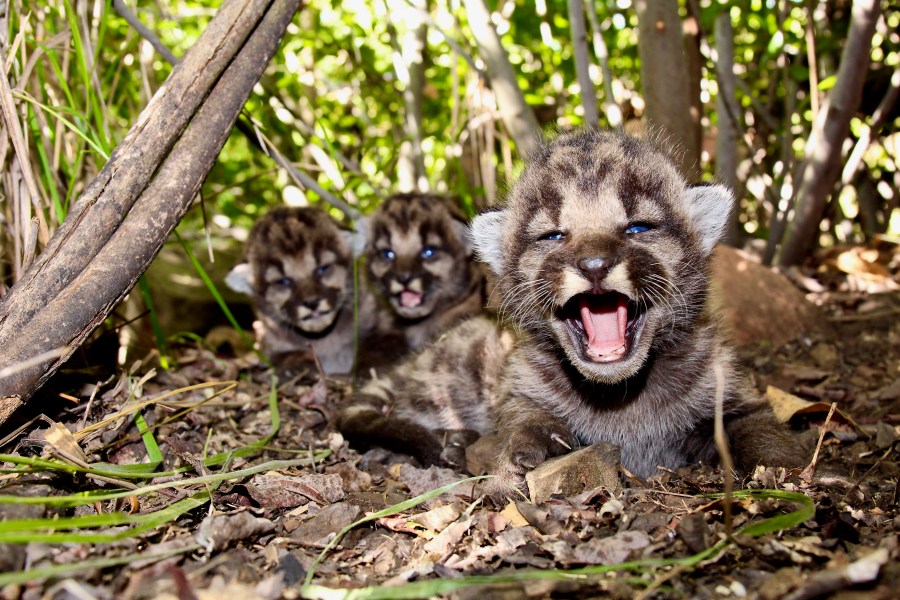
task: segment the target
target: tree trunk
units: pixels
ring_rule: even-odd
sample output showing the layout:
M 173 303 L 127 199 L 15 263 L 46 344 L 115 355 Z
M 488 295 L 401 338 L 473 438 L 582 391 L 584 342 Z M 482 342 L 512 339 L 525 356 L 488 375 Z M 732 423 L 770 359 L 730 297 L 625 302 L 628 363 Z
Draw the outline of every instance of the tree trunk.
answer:
M 596 126 L 599 122 L 599 115 L 594 87 L 590 75 L 590 62 L 588 52 L 584 10 L 582 0 L 568 0 L 568 11 L 573 49 L 578 80 L 581 91 L 585 123 L 590 126 Z
M 593 1 L 589 0 L 589 6 L 587 12 L 588 19 L 592 30 L 592 42 L 595 55 L 599 61 L 603 80 L 604 94 L 603 109 L 610 127 L 617 128 L 622 127 L 623 117 L 621 109 L 616 102 L 612 85 L 612 75 L 609 63 L 608 49 L 602 36 Z
M 405 3 L 401 3 L 408 10 L 397 14 L 405 14 L 401 31 L 397 31 L 391 22 L 395 70 L 399 81 L 403 87 L 402 93 L 405 112 L 404 116 L 403 139 L 400 144 L 397 168 L 397 191 L 407 192 L 414 191 L 427 192 L 429 187 L 426 175 L 422 146 L 423 114 L 423 94 L 425 83 L 425 66 L 427 25 L 419 10 L 409 10 Z M 426 0 L 407 0 L 422 11 L 426 10 Z
M 734 70 L 733 33 L 730 12 L 726 9 L 717 18 L 715 24 L 715 35 L 717 54 L 716 74 L 718 86 L 717 105 L 718 127 L 716 137 L 716 173 L 718 180 L 737 194 L 740 186 L 737 175 L 738 161 L 738 132 L 736 119 L 738 114 L 738 108 L 734 97 L 736 88 Z M 729 245 L 737 247 L 742 245 L 744 238 L 744 231 L 739 220 L 740 208 L 736 202 L 724 240 Z
M 301 0 L 231 0 L 225 3 L 196 43 L 149 104 L 131 131 L 78 201 L 45 250 L 0 303 L 0 344 L 4 349 L 0 364 L 0 424 L 45 382 L 124 297 L 150 263 L 190 205 L 213 164 L 250 92 L 276 49 Z M 36 356 L 52 357 L 36 362 Z
M 853 5 L 849 35 L 842 54 L 836 82 L 819 114 L 805 147 L 805 158 L 799 173 L 793 215 L 787 215 L 788 223 L 778 261 L 783 266 L 797 264 L 805 258 L 810 247 L 814 244 L 827 199 L 833 188 L 840 171 L 842 146 L 849 133 L 850 120 L 858 109 L 869 62 L 871 43 L 880 8 L 880 0 L 856 0 Z
M 465 4 L 469 25 L 475 38 L 482 59 L 504 123 L 509 133 L 515 142 L 520 156 L 526 158 L 536 153 L 540 145 L 540 127 L 533 111 L 526 102 L 523 93 L 517 83 L 515 72 L 503 47 L 491 19 L 491 15 L 484 0 L 465 0 Z
M 700 152 L 691 107 L 689 76 L 685 54 L 677 0 L 636 0 L 635 7 L 638 16 L 639 32 L 638 48 L 641 60 L 641 77 L 646 116 L 650 126 L 659 129 L 664 137 L 668 136 L 678 147 L 675 157 L 684 176 L 690 181 L 696 181 L 699 177 L 699 162 Z
M 701 99 L 701 81 L 703 77 L 704 58 L 701 53 L 701 32 L 699 3 L 695 0 L 690 0 L 685 3 L 687 11 L 682 27 L 682 39 L 685 55 L 685 60 L 688 76 L 688 95 L 690 106 L 690 117 L 692 129 L 692 141 L 696 150 L 696 176 L 698 180 L 702 173 L 701 162 L 703 143 L 703 129 L 701 121 L 704 109 Z

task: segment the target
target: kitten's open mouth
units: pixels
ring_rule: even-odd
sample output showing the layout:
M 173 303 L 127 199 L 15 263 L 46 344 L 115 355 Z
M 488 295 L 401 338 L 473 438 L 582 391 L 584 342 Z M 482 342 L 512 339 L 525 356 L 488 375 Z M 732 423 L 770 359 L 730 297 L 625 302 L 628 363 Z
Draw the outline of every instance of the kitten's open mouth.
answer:
M 421 305 L 424 300 L 424 294 L 422 293 L 407 289 L 405 289 L 395 296 L 396 301 L 401 308 L 415 308 Z
M 337 315 L 337 310 L 319 311 L 317 310 L 301 317 L 297 320 L 295 326 L 302 332 L 309 334 L 320 333 L 330 327 Z
M 570 299 L 563 308 L 563 317 L 574 342 L 579 344 L 587 359 L 599 363 L 607 363 L 621 360 L 629 356 L 643 325 L 645 313 L 639 312 L 636 304 L 623 294 L 615 292 L 602 294 L 579 294 Z

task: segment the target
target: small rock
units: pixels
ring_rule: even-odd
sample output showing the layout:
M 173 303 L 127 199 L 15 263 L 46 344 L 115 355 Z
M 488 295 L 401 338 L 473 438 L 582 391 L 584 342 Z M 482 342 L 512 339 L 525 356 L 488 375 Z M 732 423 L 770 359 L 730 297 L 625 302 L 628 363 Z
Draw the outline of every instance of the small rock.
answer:
M 836 347 L 832 344 L 824 342 L 818 342 L 810 350 L 810 357 L 817 366 L 823 369 L 832 370 L 839 366 L 840 356 Z
M 278 474 L 263 474 L 255 476 L 251 482 L 245 485 L 249 494 L 263 508 L 291 508 L 314 501 L 320 504 L 327 504 L 335 502 L 344 498 L 341 475 L 335 474 L 310 474 L 299 476 L 293 476 Z
M 876 445 L 880 448 L 886 448 L 892 445 L 896 439 L 896 435 L 895 428 L 890 424 L 879 421 L 877 425 L 876 436 Z
M 883 401 L 887 401 L 900 399 L 900 379 L 898 379 L 889 385 L 879 390 L 876 394 L 877 399 Z
M 417 496 L 460 480 L 461 476 L 452 470 L 433 466 L 426 469 L 421 469 L 402 463 L 397 470 L 398 478 L 409 488 L 411 496 Z M 443 503 L 451 503 L 457 500 L 458 495 L 464 495 L 470 493 L 472 485 L 455 488 L 427 501 L 425 505 L 431 508 Z
M 761 342 L 767 341 L 771 347 L 777 348 L 801 335 L 815 335 L 822 338 L 827 338 L 834 333 L 821 309 L 807 300 L 803 293 L 786 277 L 772 269 L 759 264 L 748 253 L 721 245 L 714 250 L 712 266 L 712 281 L 713 297 L 734 343 L 740 347 L 757 348 Z
M 664 511 L 654 511 L 649 512 L 636 515 L 631 521 L 629 527 L 630 530 L 638 530 L 650 533 L 664 527 L 667 527 L 672 518 L 670 514 Z
M 345 502 L 340 502 L 326 507 L 321 510 L 313 517 L 299 525 L 291 534 L 291 538 L 305 545 L 315 547 L 324 547 L 328 542 L 331 536 L 358 519 L 362 514 L 359 507 Z
M 216 514 L 206 517 L 199 526 L 196 535 L 197 541 L 206 548 L 208 552 L 215 550 L 220 550 L 235 542 L 254 539 L 259 536 L 274 530 L 274 525 L 270 520 L 257 517 L 246 511 L 233 514 Z
M 596 487 L 604 486 L 612 492 L 618 491 L 621 485 L 619 475 L 620 450 L 616 446 L 606 443 L 599 443 L 547 461 L 526 475 L 526 481 L 529 489 L 531 502 L 542 503 L 556 493 L 568 498 Z
M 646 548 L 651 542 L 650 538 L 645 532 L 637 531 L 624 531 L 605 538 L 591 538 L 586 542 L 577 546 L 574 550 L 574 562 L 584 564 L 616 564 L 624 562 L 629 559 L 633 552 Z
M 475 476 L 487 474 L 496 472 L 496 467 L 498 452 L 498 437 L 496 434 L 484 435 L 466 448 L 466 469 L 468 473 Z
M 702 513 L 692 513 L 683 517 L 676 529 L 677 532 L 693 554 L 706 550 L 709 546 L 709 527 Z
M 785 597 L 790 592 L 798 587 L 803 581 L 803 576 L 799 569 L 795 567 L 781 568 L 765 580 L 759 588 L 759 597 L 763 600 L 779 600 Z
M 24 567 L 26 560 L 26 545 L 10 543 L 8 544 L 0 544 L 0 573 L 20 570 Z M 46 511 L 45 506 L 26 504 L 0 504 L 0 522 L 17 519 L 35 519 L 43 517 Z M 12 484 L 3 489 L 3 493 L 7 495 L 27 497 L 48 496 L 52 490 L 49 486 L 32 483 L 24 483 L 20 485 Z

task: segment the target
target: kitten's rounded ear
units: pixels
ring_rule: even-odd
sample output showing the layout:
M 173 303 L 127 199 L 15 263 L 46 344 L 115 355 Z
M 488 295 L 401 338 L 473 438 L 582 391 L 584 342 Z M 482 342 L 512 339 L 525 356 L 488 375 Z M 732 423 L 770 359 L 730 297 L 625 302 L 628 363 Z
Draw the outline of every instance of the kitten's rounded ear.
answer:
M 504 263 L 504 251 L 502 247 L 502 241 L 507 219 L 507 210 L 503 209 L 485 212 L 478 215 L 473 219 L 471 226 L 471 234 L 476 252 L 481 260 L 489 265 L 495 273 L 500 274 Z
M 453 231 L 462 245 L 466 257 L 470 257 L 476 249 L 470 228 L 464 220 L 451 215 L 451 226 Z
M 725 233 L 734 203 L 733 193 L 727 188 L 721 185 L 699 185 L 686 188 L 686 193 L 688 217 L 699 235 L 703 249 L 707 254 L 711 253 L 715 245 Z
M 362 255 L 368 242 L 370 225 L 370 221 L 369 217 L 360 216 L 355 222 L 355 231 L 342 230 L 345 241 L 351 250 L 353 257 L 357 258 Z
M 254 292 L 255 281 L 251 265 L 245 262 L 237 265 L 230 270 L 225 280 L 227 286 L 234 291 L 240 293 L 253 296 Z

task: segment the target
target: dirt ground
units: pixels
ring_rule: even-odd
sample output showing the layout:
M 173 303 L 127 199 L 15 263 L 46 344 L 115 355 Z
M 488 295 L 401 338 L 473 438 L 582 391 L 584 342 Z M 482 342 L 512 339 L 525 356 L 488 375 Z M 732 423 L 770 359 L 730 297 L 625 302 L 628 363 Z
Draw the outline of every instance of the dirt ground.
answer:
M 235 358 L 196 341 L 175 349 L 176 366 L 166 371 L 148 360 L 133 371 L 65 390 L 66 410 L 0 433 L 0 467 L 0 592 L 4 598 L 285 598 L 316 597 L 406 598 L 445 595 L 458 598 L 585 597 L 658 598 L 895 598 L 900 585 L 897 440 L 900 427 L 900 297 L 897 248 L 852 249 L 862 266 L 834 251 L 820 254 L 815 264 L 787 274 L 808 299 L 819 305 L 832 330 L 830 334 L 802 335 L 777 348 L 767 344 L 743 344 L 739 355 L 758 389 L 770 399 L 812 452 L 826 423 L 814 470 L 760 469 L 737 484 L 735 498 L 723 501 L 723 472 L 701 464 L 642 481 L 618 473 L 595 488 L 587 476 L 575 492 L 497 505 L 480 493 L 483 480 L 468 480 L 440 494 L 427 493 L 471 475 L 417 464 L 410 458 L 377 450 L 360 455 L 328 426 L 333 409 L 350 393 L 348 383 L 311 377 L 279 383 L 273 395 L 271 374 L 251 352 Z M 120 499 L 68 498 L 91 490 L 123 489 Z M 11 497 L 64 495 L 66 502 L 26 504 Z M 119 465 L 155 462 L 153 473 L 127 474 Z M 133 417 L 137 406 L 149 430 Z

